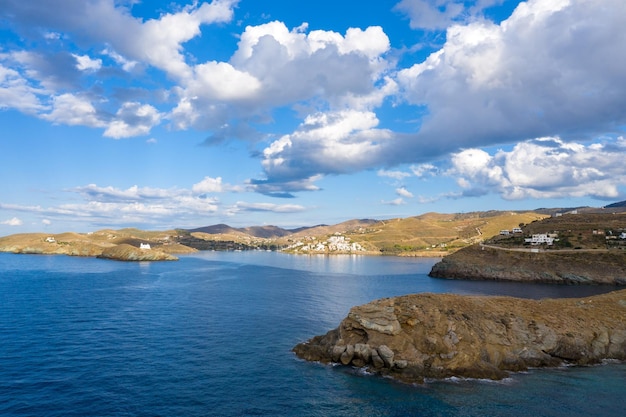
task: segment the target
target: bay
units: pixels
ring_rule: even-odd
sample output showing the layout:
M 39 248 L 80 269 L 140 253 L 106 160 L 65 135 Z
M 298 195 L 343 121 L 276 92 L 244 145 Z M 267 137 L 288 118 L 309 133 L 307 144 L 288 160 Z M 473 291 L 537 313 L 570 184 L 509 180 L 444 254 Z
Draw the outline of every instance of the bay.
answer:
M 589 367 L 570 367 L 515 374 L 503 381 L 447 380 L 413 386 L 363 374 L 360 370 L 309 363 L 297 359 L 290 350 L 295 344 L 336 327 L 352 307 L 379 298 L 421 292 L 444 292 L 464 294 L 501 294 L 532 298 L 585 296 L 608 291 L 615 287 L 582 287 L 431 279 L 427 275 L 436 259 L 350 256 L 296 256 L 270 252 L 204 252 L 182 257 L 179 262 L 153 263 L 126 263 L 89 258 L 0 254 L 0 416 L 241 416 L 256 415 L 279 416 L 524 416 L 616 416 L 622 413 L 621 397 L 626 387 L 626 365 L 618 363 Z

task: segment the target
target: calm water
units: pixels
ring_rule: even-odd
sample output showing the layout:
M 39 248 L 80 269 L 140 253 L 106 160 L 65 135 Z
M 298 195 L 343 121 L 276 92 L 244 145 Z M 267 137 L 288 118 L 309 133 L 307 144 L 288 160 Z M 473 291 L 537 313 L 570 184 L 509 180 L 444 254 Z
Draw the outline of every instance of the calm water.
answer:
M 411 386 L 341 368 L 301 362 L 289 351 L 295 344 L 336 327 L 352 306 L 379 298 L 417 292 L 449 292 L 467 294 L 502 294 L 536 298 L 582 296 L 609 290 L 602 287 L 578 287 L 437 280 L 426 276 L 435 259 L 413 259 L 382 257 L 310 257 L 261 252 L 218 253 L 206 252 L 171 263 L 126 263 L 86 258 L 0 254 L 0 415 L 5 416 L 282 416 L 621 416 L 624 412 L 623 397 L 626 390 L 626 364 L 530 371 L 499 382 L 451 380 Z

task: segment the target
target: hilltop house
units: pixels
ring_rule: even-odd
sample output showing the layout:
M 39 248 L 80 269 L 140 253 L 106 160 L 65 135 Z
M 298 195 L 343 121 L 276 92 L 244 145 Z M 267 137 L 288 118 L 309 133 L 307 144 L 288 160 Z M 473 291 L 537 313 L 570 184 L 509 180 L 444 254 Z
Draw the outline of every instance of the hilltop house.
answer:
M 143 250 L 150 250 L 151 248 L 150 244 L 148 243 L 140 243 L 140 249 Z
M 528 243 L 532 245 L 539 245 L 541 244 L 552 245 L 555 239 L 556 238 L 552 235 L 547 234 L 543 233 L 545 234 L 534 234 L 529 238 L 525 238 L 525 243 Z

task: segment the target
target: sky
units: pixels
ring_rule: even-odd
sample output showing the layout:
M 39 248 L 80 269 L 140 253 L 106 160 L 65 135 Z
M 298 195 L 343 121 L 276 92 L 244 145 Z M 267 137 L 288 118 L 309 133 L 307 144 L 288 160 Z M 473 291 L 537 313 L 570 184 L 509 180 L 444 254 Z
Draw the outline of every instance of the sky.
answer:
M 367 2 L 348 0 L 289 1 L 285 0 L 0 0 L 0 235 L 29 232 L 93 231 L 108 228 L 136 227 L 151 230 L 200 227 L 224 222 L 232 226 L 275 225 L 285 228 L 337 223 L 356 218 L 382 219 L 414 216 L 429 212 L 452 213 L 491 210 L 522 210 L 550 207 L 602 206 L 626 199 L 626 8 L 625 0 L 384 0 Z

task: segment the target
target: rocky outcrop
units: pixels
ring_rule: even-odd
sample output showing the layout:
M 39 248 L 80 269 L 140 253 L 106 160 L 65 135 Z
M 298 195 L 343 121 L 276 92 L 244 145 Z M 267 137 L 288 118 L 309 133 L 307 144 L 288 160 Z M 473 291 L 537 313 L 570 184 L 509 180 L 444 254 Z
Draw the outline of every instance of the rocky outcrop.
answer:
M 432 277 L 454 279 L 518 281 L 523 282 L 540 282 L 564 284 L 595 284 L 626 285 L 626 252 L 619 250 L 559 250 L 535 252 L 529 251 L 496 249 L 488 246 L 475 245 L 460 250 L 447 256 L 433 266 L 428 276 Z
M 125 261 L 165 261 L 178 260 L 178 258 L 172 255 L 156 250 L 143 250 L 127 244 L 122 244 L 104 249 L 98 257 L 101 258 Z
M 369 372 L 392 377 L 403 382 L 420 383 L 426 378 L 458 377 L 500 379 L 515 371 L 522 371 L 532 367 L 551 367 L 566 363 L 583 365 L 597 363 L 606 359 L 626 360 L 626 290 L 580 299 L 560 299 L 532 300 L 509 297 L 467 296 L 444 294 L 417 294 L 379 300 L 353 308 L 337 328 L 294 347 L 296 355 L 305 360 L 339 364 L 366 368 Z

